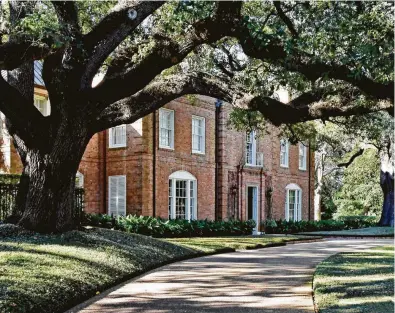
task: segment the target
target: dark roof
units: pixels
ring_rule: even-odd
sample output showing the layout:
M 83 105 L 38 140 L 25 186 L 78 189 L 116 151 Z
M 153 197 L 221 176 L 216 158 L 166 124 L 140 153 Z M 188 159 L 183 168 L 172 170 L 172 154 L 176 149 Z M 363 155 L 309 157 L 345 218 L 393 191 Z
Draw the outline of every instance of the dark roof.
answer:
M 43 82 L 42 75 L 42 70 L 43 66 L 42 61 L 34 61 L 34 84 L 37 85 L 45 87 L 44 80 Z M 5 70 L 1 70 L 1 75 L 6 81 L 7 79 L 7 71 Z

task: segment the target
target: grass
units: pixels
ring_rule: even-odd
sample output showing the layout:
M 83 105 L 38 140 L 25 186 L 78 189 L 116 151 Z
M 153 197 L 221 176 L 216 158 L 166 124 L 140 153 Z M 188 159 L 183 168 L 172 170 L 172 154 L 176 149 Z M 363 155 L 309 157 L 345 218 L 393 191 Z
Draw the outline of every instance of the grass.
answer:
M 299 233 L 303 235 L 326 236 L 341 236 L 374 237 L 393 237 L 394 235 L 394 227 L 370 227 L 368 228 L 354 229 L 350 230 L 334 231 L 325 231 L 309 232 Z
M 330 257 L 321 263 L 317 268 L 314 277 L 313 286 L 315 294 L 315 301 L 320 313 L 389 313 L 394 312 L 394 305 L 393 301 L 394 289 L 394 246 L 384 246 L 357 253 L 341 253 Z
M 191 248 L 200 251 L 209 253 L 221 249 L 228 249 L 232 250 L 235 249 L 239 250 L 250 249 L 254 249 L 273 246 L 284 245 L 290 241 L 299 241 L 308 239 L 309 240 L 322 238 L 320 237 L 286 235 L 266 235 L 264 236 L 236 237 L 209 237 L 201 238 L 203 237 L 185 238 L 176 238 L 166 239 L 166 241 L 183 246 L 184 247 Z
M 9 233 L 0 240 L 0 312 L 61 312 L 107 288 L 150 269 L 177 259 L 181 259 L 197 255 L 197 251 L 148 237 L 103 229 L 92 229 L 85 231 L 74 231 L 59 235 L 45 235 L 26 233 L 21 233 L 15 228 L 15 233 Z
M 43 235 L 26 231 L 14 225 L 4 224 L 0 227 L 0 313 L 29 312 L 62 312 L 106 289 L 119 283 L 156 267 L 179 260 L 212 253 L 284 244 L 285 241 L 306 239 L 306 237 L 291 236 L 239 237 L 211 238 L 188 238 L 161 240 L 150 237 L 101 228 L 91 228 L 84 231 L 74 231 L 57 235 Z

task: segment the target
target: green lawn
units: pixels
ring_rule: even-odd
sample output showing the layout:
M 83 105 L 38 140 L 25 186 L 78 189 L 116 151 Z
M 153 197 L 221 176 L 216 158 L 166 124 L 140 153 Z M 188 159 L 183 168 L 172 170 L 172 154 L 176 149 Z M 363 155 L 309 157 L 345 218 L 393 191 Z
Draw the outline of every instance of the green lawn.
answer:
M 354 229 L 350 230 L 336 231 L 325 231 L 309 232 L 299 233 L 302 235 L 326 236 L 352 236 L 375 237 L 393 237 L 394 235 L 394 228 L 392 227 L 370 227 L 368 228 Z
M 330 257 L 321 263 L 316 270 L 313 284 L 315 296 L 315 301 L 319 309 L 319 313 L 394 313 L 394 246 L 386 246 L 355 253 L 341 253 Z
M 266 247 L 276 245 L 284 245 L 288 241 L 294 241 L 320 239 L 321 237 L 287 235 L 265 235 L 263 236 L 235 237 L 209 237 L 203 238 L 199 237 L 189 238 L 179 238 L 165 239 L 166 241 L 184 246 L 184 247 L 196 249 L 196 250 L 209 253 L 221 249 L 236 249 L 240 250 L 247 249 L 253 249 Z
M 280 244 L 286 241 L 304 239 L 304 237 L 286 236 L 244 237 L 173 239 L 164 240 L 112 230 L 97 228 L 69 232 L 62 235 L 42 235 L 25 231 L 13 225 L 0 225 L 0 313 L 25 312 L 61 312 L 120 282 L 166 263 L 206 254 L 237 249 L 254 248 L 272 244 Z
M 121 281 L 164 263 L 198 254 L 197 251 L 148 237 L 103 229 L 91 229 L 83 232 L 75 231 L 60 235 L 18 234 L 11 229 L 6 237 L 2 237 L 6 224 L 0 227 L 0 312 L 61 312 L 70 307 Z

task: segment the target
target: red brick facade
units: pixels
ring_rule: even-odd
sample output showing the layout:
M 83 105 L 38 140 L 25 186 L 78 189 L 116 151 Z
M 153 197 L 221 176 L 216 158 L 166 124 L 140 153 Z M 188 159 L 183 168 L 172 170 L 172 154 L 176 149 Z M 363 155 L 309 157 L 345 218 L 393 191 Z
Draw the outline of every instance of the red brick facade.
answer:
M 298 146 L 289 146 L 289 168 L 280 167 L 280 142 L 275 129 L 271 129 L 271 135 L 257 136 L 256 151 L 263 153 L 264 166 L 247 166 L 245 160 L 246 134 L 229 129 L 227 123 L 231 107 L 225 103 L 216 110 L 215 99 L 200 96 L 196 99 L 180 98 L 169 103 L 164 108 L 174 110 L 174 149 L 159 148 L 159 113 L 151 114 L 133 124 L 127 125 L 127 146 L 122 148 L 109 148 L 108 131 L 97 134 L 91 139 L 81 162 L 79 171 L 84 175 L 85 201 L 85 211 L 107 213 L 108 207 L 108 177 L 115 175 L 126 175 L 126 212 L 133 214 L 152 215 L 168 218 L 169 210 L 169 176 L 176 171 L 187 171 L 197 178 L 197 219 L 206 219 L 247 218 L 247 186 L 256 186 L 258 193 L 258 220 L 265 220 L 270 214 L 274 219 L 285 218 L 286 185 L 294 183 L 302 189 L 302 219 L 313 219 L 314 169 L 313 152 L 308 153 L 306 170 L 299 170 L 299 153 Z M 205 118 L 205 154 L 192 154 L 192 115 Z M 11 172 L 20 172 L 20 164 L 11 148 Z M 269 187 L 272 187 L 272 206 L 269 205 Z

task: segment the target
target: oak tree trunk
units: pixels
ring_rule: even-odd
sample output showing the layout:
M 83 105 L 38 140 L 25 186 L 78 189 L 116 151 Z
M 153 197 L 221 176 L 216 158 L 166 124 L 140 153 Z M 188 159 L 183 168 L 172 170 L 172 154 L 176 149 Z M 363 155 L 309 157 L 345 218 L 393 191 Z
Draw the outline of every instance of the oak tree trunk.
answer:
M 383 193 L 384 197 L 382 213 L 379 223 L 380 226 L 394 226 L 394 177 L 389 173 L 381 170 L 380 177 L 380 183 Z
M 44 233 L 62 232 L 74 229 L 78 226 L 75 211 L 75 179 L 79 164 L 90 137 L 77 121 L 59 127 L 56 132 L 56 136 L 49 145 L 44 143 L 33 149 L 29 148 L 15 140 L 14 142 L 22 160 L 23 168 L 15 209 L 12 218 L 19 225 L 25 228 Z

